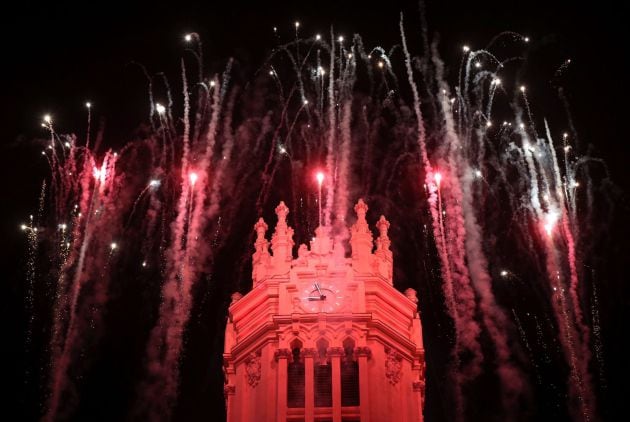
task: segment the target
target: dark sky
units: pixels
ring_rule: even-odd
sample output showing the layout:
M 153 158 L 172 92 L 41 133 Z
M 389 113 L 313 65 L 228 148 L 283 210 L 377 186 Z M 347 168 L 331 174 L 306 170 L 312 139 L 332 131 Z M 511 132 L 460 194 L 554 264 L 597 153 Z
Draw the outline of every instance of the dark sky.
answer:
M 333 24 L 338 33 L 361 33 L 367 45 L 381 45 L 386 48 L 399 42 L 398 17 L 401 10 L 406 13 L 408 37 L 417 54 L 419 23 L 417 2 L 383 1 L 374 6 L 368 1 L 317 0 L 277 2 L 210 1 L 150 2 L 53 1 L 43 2 L 25 0 L 3 5 L 0 20 L 1 83 L 0 88 L 0 154 L 2 258 L 0 277 L 2 288 L 2 320 L 7 325 L 3 343 L 10 376 L 3 379 L 15 388 L 22 382 L 16 369 L 22 362 L 23 301 L 20 274 L 24 264 L 24 240 L 17 228 L 35 208 L 39 186 L 47 171 L 36 140 L 46 135 L 39 125 L 43 113 L 53 113 L 57 132 L 81 132 L 85 130 L 85 100 L 94 102 L 95 120 L 106 119 L 105 143 L 121 146 L 128 140 L 136 127 L 149 113 L 144 77 L 132 62 L 142 63 L 152 72 L 165 71 L 174 85 L 179 83 L 179 58 L 183 52 L 182 34 L 194 30 L 202 36 L 208 68 L 221 71 L 227 57 L 234 55 L 253 70 L 276 43 L 271 27 L 278 26 L 281 39 L 287 42 L 294 34 L 293 21 L 300 20 L 302 35 L 324 32 Z M 551 1 L 480 1 L 460 2 L 428 0 L 426 5 L 430 33 L 440 33 L 442 52 L 447 63 L 457 64 L 463 43 L 479 48 L 501 31 L 510 30 L 529 35 L 532 39 L 531 64 L 523 78 L 530 88 L 530 99 L 539 114 L 559 112 L 547 109 L 547 98 L 555 94 L 550 82 L 554 71 L 568 57 L 573 62 L 566 76 L 566 83 L 579 135 L 583 143 L 593 145 L 595 154 L 608 162 L 614 182 L 624 191 L 628 188 L 626 119 L 628 115 L 627 55 L 625 14 L 619 2 L 568 2 L 564 4 Z M 609 294 L 623 295 L 627 289 L 614 285 Z M 610 337 L 622 333 L 620 324 L 609 329 Z M 612 358 L 610 371 L 615 372 L 620 361 Z M 628 316 L 626 311 L 612 313 L 621 317 Z M 16 397 L 14 403 L 29 406 Z M 628 305 L 626 299 L 614 303 Z

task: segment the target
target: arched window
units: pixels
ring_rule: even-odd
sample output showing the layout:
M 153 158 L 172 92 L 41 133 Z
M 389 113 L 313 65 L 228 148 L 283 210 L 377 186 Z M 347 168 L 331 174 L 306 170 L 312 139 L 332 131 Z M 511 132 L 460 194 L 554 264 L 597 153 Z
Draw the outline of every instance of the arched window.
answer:
M 291 358 L 287 368 L 288 381 L 287 386 L 287 406 L 290 408 L 300 408 L 304 407 L 305 399 L 305 369 L 304 362 L 301 356 L 302 344 L 297 338 L 291 344 L 292 359 Z
M 344 355 L 341 361 L 341 384 L 342 406 L 357 406 L 360 404 L 359 397 L 359 367 L 354 355 L 355 342 L 350 338 L 343 341 Z
M 327 355 L 328 341 L 322 338 L 316 342 L 318 356 L 314 366 L 315 401 L 315 407 L 332 407 L 332 367 Z

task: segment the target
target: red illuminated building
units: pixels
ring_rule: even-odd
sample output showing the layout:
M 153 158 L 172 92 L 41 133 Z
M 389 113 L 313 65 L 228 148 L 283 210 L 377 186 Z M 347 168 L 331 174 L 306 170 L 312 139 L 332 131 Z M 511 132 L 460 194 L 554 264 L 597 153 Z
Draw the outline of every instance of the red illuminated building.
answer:
M 286 218 L 289 210 L 282 201 L 276 209 L 277 223 L 270 243 L 265 237 L 268 227 L 261 217 L 254 227 L 257 235 L 253 257 L 253 289 L 245 295 L 234 293 L 226 329 L 224 354 L 225 390 L 228 422 L 263 421 L 373 421 L 423 421 L 425 366 L 421 324 L 417 308 L 416 292 L 411 288 L 402 293 L 393 287 L 393 260 L 388 233 L 389 223 L 382 215 L 376 224 L 378 235 L 375 241 L 366 219 L 367 205 L 360 199 L 354 208 L 357 218 L 349 233 L 351 256 L 347 256 L 342 236 L 331 236 L 330 228 L 319 226 L 309 246 L 302 244 L 297 249 L 297 258 L 293 256 L 293 229 L 287 225 Z

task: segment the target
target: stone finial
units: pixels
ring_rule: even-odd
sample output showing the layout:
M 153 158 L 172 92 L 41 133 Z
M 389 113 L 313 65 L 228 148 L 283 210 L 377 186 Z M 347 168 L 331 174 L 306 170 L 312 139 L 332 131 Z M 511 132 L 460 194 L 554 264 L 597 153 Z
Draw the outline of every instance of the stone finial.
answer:
M 257 236 L 256 243 L 264 239 L 265 234 L 268 228 L 268 225 L 267 225 L 262 217 L 261 216 L 255 225 L 254 224 L 254 229 L 256 232 Z
M 366 215 L 368 208 L 367 204 L 360 198 L 354 208 L 357 215 L 357 220 L 351 229 L 351 238 L 352 256 L 354 260 L 364 260 L 366 265 L 368 265 L 369 257 L 371 255 L 373 247 L 373 238 L 366 219 Z
M 390 224 L 386 218 L 382 215 L 381 214 L 380 218 L 376 224 L 377 229 L 378 227 L 379 233 L 381 238 L 388 238 L 388 229 L 390 226 Z
M 269 242 L 265 239 L 265 234 L 268 228 L 267 224 L 264 222 L 263 218 L 260 218 L 254 226 L 257 237 L 255 243 L 255 251 L 252 257 L 253 259 L 252 277 L 255 285 L 266 275 L 266 267 L 269 263 L 270 257 L 268 246 Z
M 357 203 L 354 207 L 355 212 L 356 212 L 358 220 L 358 222 L 365 222 L 367 225 L 366 218 L 366 214 L 368 210 L 368 206 L 367 205 L 363 200 L 364 199 L 359 199 Z
M 376 241 L 377 247 L 377 255 L 382 257 L 391 259 L 391 252 L 390 248 L 391 242 L 388 236 L 388 228 L 390 227 L 390 223 L 387 221 L 383 215 L 382 214 L 376 225 L 376 226 L 379 231 L 379 236 Z
M 240 300 L 243 296 L 242 294 L 238 292 L 234 292 L 231 296 L 231 304 L 229 305 L 232 305 Z
M 411 288 L 409 288 L 404 291 L 405 296 L 411 301 L 416 304 L 418 303 L 417 293 L 415 289 Z
M 278 220 L 271 242 L 271 246 L 273 254 L 273 260 L 274 272 L 278 274 L 285 273 L 289 268 L 292 257 L 292 249 L 294 244 L 293 237 L 294 232 L 292 228 L 287 225 L 286 219 L 289 212 L 289 209 L 282 200 L 275 210 Z
M 289 208 L 287 207 L 283 201 L 282 200 L 276 208 L 275 207 L 275 212 L 278 218 L 278 223 L 276 227 L 286 227 L 286 218 L 289 212 Z
M 381 274 L 392 284 L 393 282 L 393 259 L 392 252 L 390 248 L 391 242 L 388 236 L 388 229 L 390 224 L 381 214 L 381 216 L 376 225 L 376 226 L 379 231 L 379 236 L 376 240 L 376 250 L 375 254 L 377 258 L 377 266 Z

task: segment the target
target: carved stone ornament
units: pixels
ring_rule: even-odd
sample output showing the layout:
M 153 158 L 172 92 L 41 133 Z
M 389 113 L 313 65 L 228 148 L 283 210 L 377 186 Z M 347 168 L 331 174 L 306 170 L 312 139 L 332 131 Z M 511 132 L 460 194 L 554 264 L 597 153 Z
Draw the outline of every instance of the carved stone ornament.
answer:
M 414 381 L 413 381 L 412 385 L 413 387 L 413 391 L 416 392 L 424 393 L 425 388 L 425 384 L 424 381 L 418 380 Z
M 371 357 L 371 349 L 367 346 L 361 346 L 355 348 L 355 354 L 358 356 L 367 356 L 368 358 Z
M 274 352 L 274 357 L 277 362 L 280 359 L 288 359 L 292 357 L 292 354 L 290 349 L 286 348 L 281 348 L 283 349 L 279 349 Z
M 338 356 L 340 357 L 345 355 L 345 352 L 343 348 L 341 347 L 329 347 L 327 351 L 327 355 L 332 357 L 333 356 Z
M 245 362 L 246 366 L 246 373 L 248 384 L 253 388 L 257 386 L 261 378 L 261 363 L 260 358 L 262 352 L 258 351 L 249 355 Z
M 402 357 L 399 353 L 392 349 L 386 349 L 387 357 L 386 355 L 385 366 L 386 372 L 385 374 L 389 381 L 391 385 L 396 385 L 400 380 L 402 372 Z
M 306 357 L 310 357 L 314 358 L 318 356 L 318 352 L 317 349 L 313 348 L 303 348 L 301 352 L 302 356 L 306 358 Z

